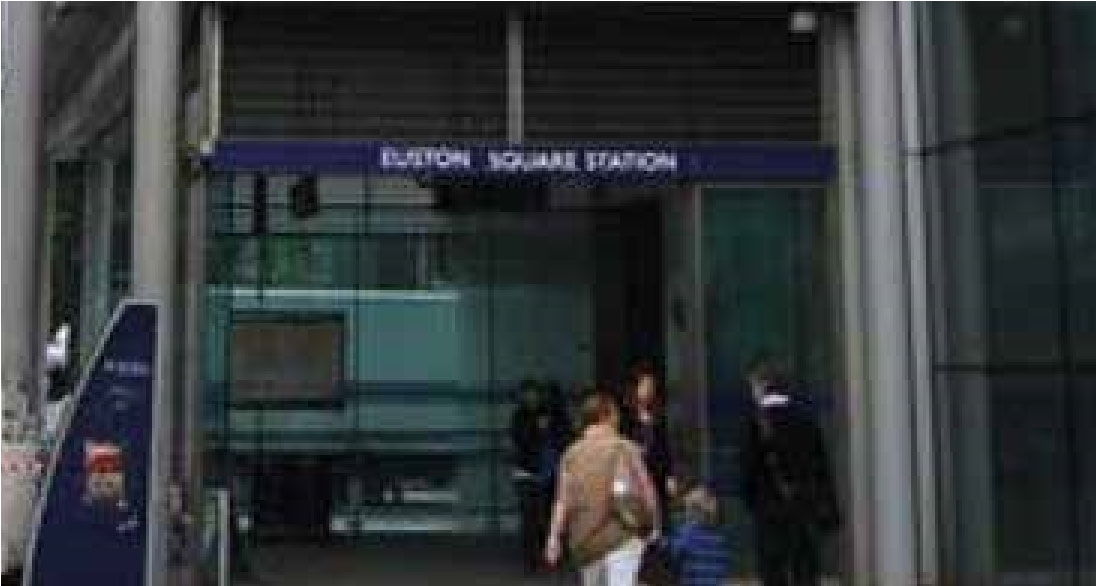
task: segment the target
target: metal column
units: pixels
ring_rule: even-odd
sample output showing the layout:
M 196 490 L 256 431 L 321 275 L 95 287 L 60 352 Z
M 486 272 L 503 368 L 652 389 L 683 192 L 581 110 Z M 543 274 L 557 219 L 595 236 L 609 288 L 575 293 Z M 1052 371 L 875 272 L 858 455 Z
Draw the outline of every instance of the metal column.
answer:
M 180 56 L 179 4 L 175 2 L 141 2 L 135 8 L 137 28 L 134 51 L 133 142 L 133 296 L 160 302 L 160 325 L 157 341 L 158 382 L 153 419 L 152 467 L 149 471 L 149 536 L 146 584 L 156 585 L 166 583 L 167 491 L 174 459 L 170 442 L 171 408 L 175 386 L 173 318 L 177 285 L 176 262 L 177 143 L 178 77 Z
M 918 584 L 934 584 L 938 582 L 938 540 L 936 489 L 936 449 L 932 388 L 932 347 L 930 329 L 930 318 L 927 207 L 924 184 L 925 169 L 919 154 L 923 146 L 923 115 L 919 100 L 920 87 L 918 77 L 920 67 L 917 19 L 920 7 L 911 3 L 896 4 L 899 34 L 898 41 L 900 58 L 903 136 L 901 146 L 905 165 L 906 205 L 910 307 L 910 344 L 913 423 L 913 437 L 915 445 L 915 477 L 918 538 Z
M 41 314 L 46 304 L 41 304 L 43 224 L 41 91 L 42 57 L 42 4 L 34 2 L 3 2 L 1 19 L 3 23 L 0 59 L 2 66 L 2 137 L 3 163 L 1 200 L 2 228 L 2 315 L 0 344 L 3 403 L 3 437 L 6 459 L 10 450 L 19 449 L 26 455 L 34 452 L 42 422 L 41 359 L 44 349 Z M 4 571 L 20 565 L 26 545 L 21 537 L 29 534 L 34 484 L 29 475 L 11 475 L 4 471 L 3 519 L 5 538 L 1 555 Z
M 2 368 L 4 408 L 23 423 L 38 424 L 41 413 L 41 357 L 44 340 L 39 302 L 42 294 L 43 175 L 42 152 L 42 4 L 37 2 L 3 2 L 3 49 L 0 53 L 3 66 L 3 305 Z
M 5 411 L 17 418 L 20 429 L 17 433 L 33 432 L 40 420 L 41 409 L 40 366 L 43 343 L 40 304 L 42 273 L 43 200 L 42 125 L 40 105 L 42 101 L 42 4 L 37 2 L 4 2 L 2 6 L 3 33 L 2 64 L 2 143 L 3 153 L 2 198 L 3 295 L 2 300 L 2 380 Z M 5 420 L 5 434 L 15 431 L 7 428 L 9 422 Z
M 911 361 L 910 305 L 906 213 L 901 144 L 901 102 L 895 7 L 889 3 L 863 2 L 857 7 L 857 31 L 860 103 L 861 169 L 860 193 L 863 216 L 862 248 L 863 252 L 866 361 L 871 479 L 871 505 L 873 552 L 872 584 L 915 584 L 917 580 L 917 546 L 914 501 L 915 487 L 912 432 L 913 368 Z

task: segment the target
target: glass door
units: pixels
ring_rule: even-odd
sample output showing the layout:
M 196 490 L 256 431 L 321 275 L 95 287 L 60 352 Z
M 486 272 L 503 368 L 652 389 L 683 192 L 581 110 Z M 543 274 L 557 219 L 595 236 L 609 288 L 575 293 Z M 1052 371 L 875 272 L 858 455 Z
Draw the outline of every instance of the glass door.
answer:
M 808 394 L 824 426 L 832 426 L 834 418 L 835 328 L 828 261 L 829 249 L 824 228 L 824 189 L 820 187 L 728 187 L 705 189 L 702 194 L 702 265 L 710 453 L 708 457 L 714 483 L 725 504 L 730 525 L 738 525 L 742 553 L 747 561 L 752 558 L 748 515 L 737 498 L 739 488 L 738 451 L 744 418 L 749 408 L 749 391 L 745 379 L 744 365 L 759 351 L 781 357 L 787 364 L 795 383 Z

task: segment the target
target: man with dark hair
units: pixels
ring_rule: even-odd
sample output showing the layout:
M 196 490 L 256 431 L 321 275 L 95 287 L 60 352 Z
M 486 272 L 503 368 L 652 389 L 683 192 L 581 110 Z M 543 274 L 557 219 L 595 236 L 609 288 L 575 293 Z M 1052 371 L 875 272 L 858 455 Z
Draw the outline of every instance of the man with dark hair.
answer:
M 764 586 L 805 586 L 818 584 L 821 546 L 824 535 L 840 524 L 836 496 L 822 434 L 809 408 L 792 394 L 781 363 L 767 355 L 750 362 L 748 375 L 753 398 L 753 406 L 741 452 L 742 496 L 754 515 L 758 562 Z

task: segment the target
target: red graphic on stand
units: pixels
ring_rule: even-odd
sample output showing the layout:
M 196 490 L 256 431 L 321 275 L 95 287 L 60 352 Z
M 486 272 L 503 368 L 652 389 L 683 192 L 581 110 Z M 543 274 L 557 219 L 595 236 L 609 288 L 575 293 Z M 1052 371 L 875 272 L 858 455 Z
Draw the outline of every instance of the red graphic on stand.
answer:
M 84 446 L 86 483 L 84 501 L 90 504 L 103 504 L 115 506 L 119 509 L 125 509 L 127 505 L 125 498 L 125 477 L 124 454 L 121 446 L 113 442 L 99 441 L 86 441 Z

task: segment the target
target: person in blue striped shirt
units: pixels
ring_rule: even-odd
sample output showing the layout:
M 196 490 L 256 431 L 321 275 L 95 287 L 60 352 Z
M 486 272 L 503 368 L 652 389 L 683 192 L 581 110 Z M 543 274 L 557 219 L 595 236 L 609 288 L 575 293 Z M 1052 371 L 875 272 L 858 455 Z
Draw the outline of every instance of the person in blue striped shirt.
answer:
M 725 537 L 720 533 L 718 525 L 718 502 L 707 488 L 700 486 L 691 490 L 684 498 L 685 521 L 669 535 L 670 552 L 677 572 L 680 586 L 722 586 L 726 584 L 730 574 L 731 562 Z

